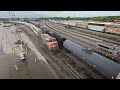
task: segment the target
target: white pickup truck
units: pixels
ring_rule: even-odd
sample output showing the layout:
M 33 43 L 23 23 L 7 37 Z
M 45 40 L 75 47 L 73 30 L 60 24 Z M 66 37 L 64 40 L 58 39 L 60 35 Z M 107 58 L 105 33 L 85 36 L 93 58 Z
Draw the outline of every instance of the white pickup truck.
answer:
M 21 60 L 25 60 L 25 56 L 23 52 L 19 52 L 20 58 Z
M 24 50 L 22 45 L 20 43 L 19 48 L 19 55 L 21 60 L 24 61 L 25 59 Z

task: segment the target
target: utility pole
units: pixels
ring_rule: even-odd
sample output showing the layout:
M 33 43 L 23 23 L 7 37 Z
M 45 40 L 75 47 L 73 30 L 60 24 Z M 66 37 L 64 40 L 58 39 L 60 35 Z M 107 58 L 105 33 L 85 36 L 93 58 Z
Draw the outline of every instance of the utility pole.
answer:
M 75 22 L 75 17 L 76 11 L 74 13 L 74 20 Z M 77 25 L 79 23 L 76 23 L 76 27 Z
M 74 21 L 75 19 L 76 10 L 74 13 Z
M 14 22 L 15 20 L 15 15 L 14 11 L 8 11 L 9 13 L 9 17 L 10 15 L 11 19 L 13 19 Z M 16 39 L 21 40 L 21 38 L 19 34 L 18 33 L 14 34 L 16 35 Z M 17 33 L 18 31 L 15 23 L 15 28 Z
M 12 12 L 8 11 L 10 19 L 11 19 L 11 13 Z
M 22 38 L 21 40 L 20 32 L 17 27 L 15 22 L 12 22 L 15 24 L 15 30 L 16 42 L 14 42 L 18 44 L 19 51 L 19 55 L 22 62 L 25 61 L 25 57 L 24 50 L 22 43 Z M 15 13 L 11 11 L 11 15 L 10 12 L 9 13 L 10 16 L 12 16 L 13 21 L 15 21 Z M 15 65 L 16 70 L 18 70 L 17 67 L 17 65 Z M 20 41 L 20 42 L 19 43 L 19 41 Z

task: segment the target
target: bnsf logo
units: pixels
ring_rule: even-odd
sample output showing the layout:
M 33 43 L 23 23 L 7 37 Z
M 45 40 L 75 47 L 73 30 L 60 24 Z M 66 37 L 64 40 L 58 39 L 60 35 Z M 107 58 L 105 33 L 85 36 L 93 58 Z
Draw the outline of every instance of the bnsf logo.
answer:
M 117 52 L 117 54 L 120 58 L 120 52 Z

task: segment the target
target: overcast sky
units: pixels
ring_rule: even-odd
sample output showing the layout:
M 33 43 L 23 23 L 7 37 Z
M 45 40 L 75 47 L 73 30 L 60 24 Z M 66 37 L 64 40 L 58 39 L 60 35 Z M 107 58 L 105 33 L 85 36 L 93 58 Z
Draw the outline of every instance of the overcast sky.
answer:
M 120 11 L 14 11 L 16 17 L 25 18 L 26 17 L 31 18 L 46 17 L 68 17 L 66 16 L 74 17 L 74 13 L 76 17 L 86 17 L 101 16 L 120 16 Z M 8 11 L 0 11 L 0 18 L 9 18 L 10 17 Z

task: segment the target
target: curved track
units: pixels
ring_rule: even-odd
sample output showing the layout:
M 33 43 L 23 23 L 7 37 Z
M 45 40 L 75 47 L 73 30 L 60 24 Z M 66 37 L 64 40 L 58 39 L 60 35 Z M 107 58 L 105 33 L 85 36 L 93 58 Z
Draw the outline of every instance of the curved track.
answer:
M 99 40 L 92 38 L 89 37 L 84 35 L 81 35 L 75 32 L 71 32 L 70 30 L 66 30 L 55 26 L 56 25 L 51 25 L 51 24 L 45 21 L 41 22 L 44 23 L 47 27 L 48 28 L 50 29 L 48 30 L 52 30 L 50 31 L 61 33 L 61 35 L 65 35 L 63 37 L 67 38 L 85 47 L 88 47 L 93 49 L 94 51 L 95 49 L 95 53 L 96 52 L 112 60 L 112 61 L 116 61 L 114 62 L 119 63 L 119 61 L 112 58 L 108 56 L 105 56 L 105 55 L 98 52 L 96 50 L 96 42 L 100 41 L 102 40 Z
M 47 22 L 45 22 L 45 24 L 51 31 L 60 33 L 60 34 L 65 36 L 65 38 L 67 38 L 74 41 L 77 43 L 84 46 L 86 44 L 86 47 L 90 47 L 92 48 L 95 49 L 96 46 L 96 44 L 95 44 L 97 41 L 99 41 L 99 40 L 95 39 L 94 40 L 93 39 L 91 40 L 90 38 L 76 33 L 73 33 L 73 32 L 67 30 L 56 27 Z M 87 44 L 86 44 L 87 43 Z M 89 45 L 89 46 L 88 46 Z
M 66 25 L 57 24 L 49 21 L 49 24 L 54 26 L 55 27 L 69 31 L 75 33 L 79 34 L 93 38 L 94 38 L 105 41 L 106 42 L 113 43 L 119 45 L 120 45 L 120 42 L 119 41 L 115 41 L 104 38 L 96 36 L 90 35 L 91 34 L 87 34 L 80 32 L 81 31 L 77 28 L 78 29 L 74 30 L 67 28 L 67 30 L 64 26 Z M 85 30 L 86 30 L 90 32 L 103 33 L 101 32 L 91 31 L 86 29 L 82 29 Z M 106 35 L 113 36 L 109 34 L 108 34 Z M 118 34 L 117 38 L 119 36 Z M 116 36 L 115 34 L 114 36 Z
M 26 27 L 23 28 L 21 27 L 26 34 L 28 35 L 31 40 L 35 45 L 37 48 L 43 55 L 47 60 L 48 62 L 57 73 L 58 75 L 59 73 L 59 77 L 62 78 L 66 78 L 81 79 L 97 79 L 106 78 L 102 75 L 100 75 L 102 74 L 98 72 L 93 68 L 91 67 L 86 63 L 79 59 L 73 55 L 69 54 L 71 53 L 67 53 L 63 50 L 60 50 L 60 52 L 55 54 L 52 53 L 48 50 L 47 49 L 45 45 L 41 43 L 40 37 L 39 39 L 33 32 L 31 32 L 33 31 L 28 29 L 31 29 L 27 27 L 25 28 Z

